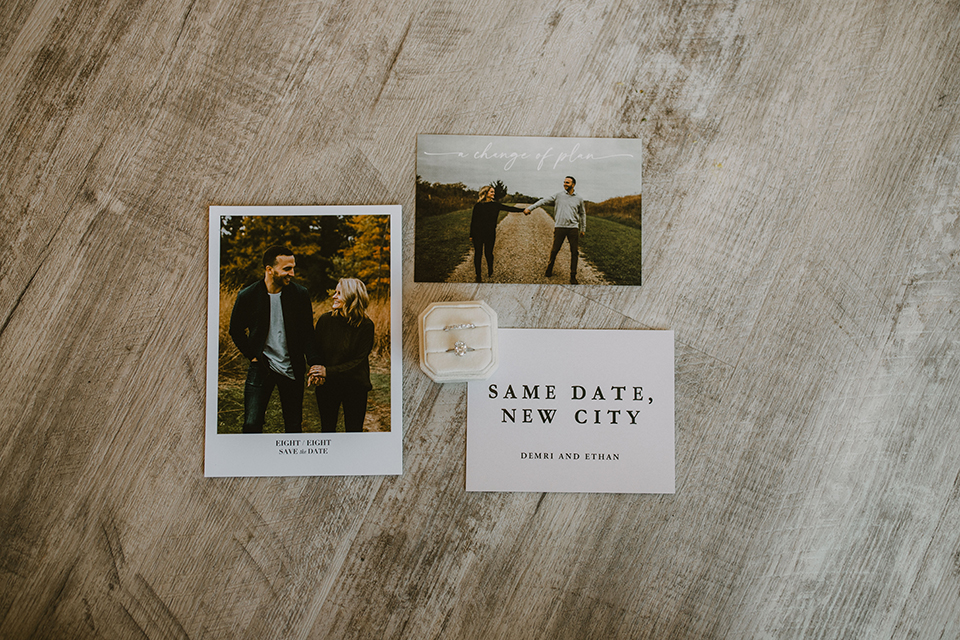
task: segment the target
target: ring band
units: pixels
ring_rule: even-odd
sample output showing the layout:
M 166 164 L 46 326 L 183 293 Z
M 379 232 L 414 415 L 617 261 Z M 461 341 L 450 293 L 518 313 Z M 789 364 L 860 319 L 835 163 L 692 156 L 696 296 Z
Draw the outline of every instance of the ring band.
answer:
M 462 329 L 472 329 L 476 328 L 476 325 L 472 323 L 461 323 L 463 324 L 449 325 L 444 327 L 443 331 L 448 331 Z
M 462 341 L 456 341 L 453 348 L 447 350 L 447 352 L 454 352 L 458 357 L 462 357 L 468 352 L 475 351 L 476 350 L 468 346 Z

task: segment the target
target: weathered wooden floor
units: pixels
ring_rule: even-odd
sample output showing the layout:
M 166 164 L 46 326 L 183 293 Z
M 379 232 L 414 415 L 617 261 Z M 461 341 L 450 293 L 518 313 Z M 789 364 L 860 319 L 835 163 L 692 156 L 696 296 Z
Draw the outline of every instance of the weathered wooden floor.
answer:
M 303 3 L 219 2 L 215 0 L 10 0 L 0 6 L 0 466 L 0 638 L 958 638 L 960 629 L 960 8 L 957 0 L 568 2 L 323 0 Z M 405 473 L 398 477 L 242 479 L 202 478 L 208 205 L 259 204 L 403 204 Z M 434 385 L 417 367 L 416 315 L 431 301 L 486 299 L 504 327 L 669 328 L 676 331 L 676 495 L 465 494 L 464 490 L 465 384 Z M 417 133 L 637 137 L 645 140 L 643 287 L 635 288 L 413 283 L 415 149 Z

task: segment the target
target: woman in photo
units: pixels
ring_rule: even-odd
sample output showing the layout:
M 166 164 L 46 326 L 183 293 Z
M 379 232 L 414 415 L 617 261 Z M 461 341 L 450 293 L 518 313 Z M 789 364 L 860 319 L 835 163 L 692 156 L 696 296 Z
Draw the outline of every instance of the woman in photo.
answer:
M 478 200 L 473 209 L 470 228 L 470 237 L 475 249 L 474 260 L 476 276 L 476 282 L 482 282 L 482 256 L 486 256 L 488 277 L 493 276 L 494 262 L 493 250 L 496 237 L 496 231 L 500 211 L 507 211 L 524 212 L 523 208 L 512 207 L 495 201 L 495 190 L 493 186 L 487 185 L 480 188 L 478 195 Z
M 340 406 L 343 406 L 345 428 L 347 432 L 362 432 L 368 393 L 372 388 L 370 377 L 369 356 L 374 344 L 374 322 L 366 315 L 369 299 L 364 282 L 354 278 L 343 278 L 338 282 L 333 297 L 333 310 L 320 316 L 316 324 L 316 340 L 320 363 L 325 369 L 322 377 L 311 376 L 311 383 L 317 384 L 316 395 L 322 432 L 335 432 Z

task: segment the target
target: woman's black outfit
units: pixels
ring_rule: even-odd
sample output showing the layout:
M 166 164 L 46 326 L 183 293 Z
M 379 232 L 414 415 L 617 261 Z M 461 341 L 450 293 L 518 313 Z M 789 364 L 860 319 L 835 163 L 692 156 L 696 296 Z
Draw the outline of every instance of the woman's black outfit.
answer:
M 358 326 L 350 325 L 344 317 L 329 312 L 320 316 L 316 325 L 316 340 L 320 363 L 326 368 L 326 378 L 323 384 L 315 388 L 322 432 L 335 432 L 339 410 L 342 403 L 346 432 L 362 432 L 368 393 L 372 386 L 370 378 L 369 355 L 374 345 L 374 323 L 365 316 Z
M 476 202 L 473 208 L 470 229 L 470 236 L 473 240 L 475 252 L 474 259 L 477 282 L 481 281 L 482 263 L 482 256 L 486 255 L 488 271 L 488 276 L 492 276 L 494 260 L 493 252 L 496 235 L 496 229 L 500 211 L 508 211 L 521 212 L 525 209 L 510 206 L 494 201 Z

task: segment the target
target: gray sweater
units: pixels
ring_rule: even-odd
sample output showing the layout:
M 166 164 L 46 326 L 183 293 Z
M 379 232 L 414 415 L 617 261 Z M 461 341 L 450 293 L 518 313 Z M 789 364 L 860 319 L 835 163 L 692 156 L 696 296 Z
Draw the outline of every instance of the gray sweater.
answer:
M 575 194 L 568 194 L 564 190 L 552 196 L 541 199 L 528 207 L 532 210 L 545 204 L 555 204 L 555 228 L 579 228 L 581 233 L 585 233 L 586 213 L 583 198 Z

